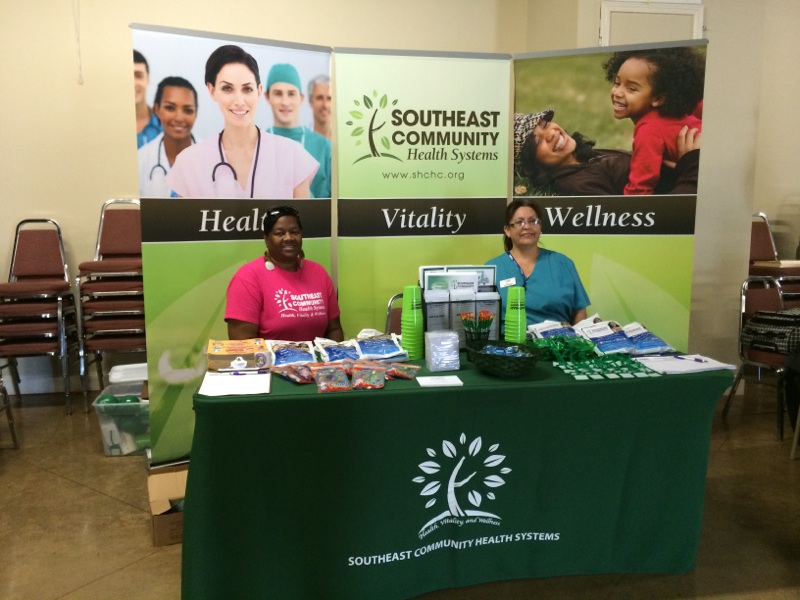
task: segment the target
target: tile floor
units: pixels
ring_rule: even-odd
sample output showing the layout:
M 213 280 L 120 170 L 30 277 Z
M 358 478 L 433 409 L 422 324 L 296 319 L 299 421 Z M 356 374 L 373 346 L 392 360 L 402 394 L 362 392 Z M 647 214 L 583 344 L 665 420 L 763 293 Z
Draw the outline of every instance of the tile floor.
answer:
M 138 457 L 104 457 L 96 414 L 66 416 L 61 395 L 34 395 L 12 400 L 22 448 L 14 451 L 4 416 L 0 413 L 0 600 L 179 599 L 181 544 L 158 548 L 152 546 L 144 458 Z M 786 440 L 778 442 L 775 435 L 774 378 L 760 382 L 748 375 L 744 394 L 738 396 L 726 421 L 721 420 L 722 398 L 713 429 L 702 537 L 696 568 L 686 575 L 611 575 L 512 581 L 425 594 L 418 600 L 515 600 L 524 598 L 614 600 L 638 599 L 657 600 L 696 598 L 779 600 L 800 598 L 800 461 L 790 462 L 791 431 L 787 423 Z

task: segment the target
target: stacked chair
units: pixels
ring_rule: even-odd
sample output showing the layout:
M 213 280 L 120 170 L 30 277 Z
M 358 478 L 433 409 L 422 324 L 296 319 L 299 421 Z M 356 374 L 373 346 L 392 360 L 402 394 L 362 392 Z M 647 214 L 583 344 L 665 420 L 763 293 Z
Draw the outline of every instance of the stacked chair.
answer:
M 6 360 L 18 395 L 20 381 L 17 358 L 21 357 L 50 356 L 59 358 L 66 399 L 67 412 L 71 415 L 70 357 L 74 356 L 79 361 L 82 384 L 84 380 L 85 366 L 79 343 L 79 327 L 74 296 L 71 288 L 61 231 L 57 222 L 51 219 L 26 219 L 17 224 L 8 282 L 0 284 L 0 357 Z M 84 409 L 88 412 L 88 400 L 84 386 Z
M 95 363 L 101 390 L 104 386 L 102 358 L 104 353 L 146 352 L 141 245 L 141 220 L 138 200 L 128 199 L 113 199 L 105 202 L 101 211 L 94 259 L 79 264 L 79 275 L 76 282 L 80 327 L 81 347 L 86 357 L 87 365 L 91 362 Z
M 13 413 L 10 400 L 3 380 L 0 374 L 0 410 L 5 412 L 14 448 L 18 449 L 19 445 Z

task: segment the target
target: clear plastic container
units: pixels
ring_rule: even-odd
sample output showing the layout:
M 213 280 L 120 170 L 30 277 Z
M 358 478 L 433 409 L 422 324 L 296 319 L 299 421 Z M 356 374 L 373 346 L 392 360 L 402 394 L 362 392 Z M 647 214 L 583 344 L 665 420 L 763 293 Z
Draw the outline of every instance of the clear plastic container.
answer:
M 149 401 L 141 399 L 142 381 L 125 383 L 111 384 L 104 389 L 92 404 L 98 416 L 106 456 L 120 456 L 136 454 L 143 454 L 150 445 L 150 424 Z

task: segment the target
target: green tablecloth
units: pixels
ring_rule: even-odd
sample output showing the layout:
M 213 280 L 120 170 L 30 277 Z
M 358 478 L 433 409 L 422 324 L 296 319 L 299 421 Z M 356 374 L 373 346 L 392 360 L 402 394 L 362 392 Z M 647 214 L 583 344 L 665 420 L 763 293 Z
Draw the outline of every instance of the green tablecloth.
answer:
M 527 377 L 505 381 L 480 374 L 462 359 L 463 387 L 424 389 L 415 382 L 391 380 L 383 390 L 319 394 L 314 386 L 301 386 L 274 377 L 270 396 L 209 398 L 195 395 L 196 426 L 190 462 L 184 520 L 182 598 L 379 599 L 406 598 L 433 590 L 504 579 L 604 573 L 678 573 L 693 569 L 700 535 L 712 414 L 722 392 L 731 384 L 732 374 L 726 371 L 631 380 L 575 381 L 549 365 L 540 365 Z

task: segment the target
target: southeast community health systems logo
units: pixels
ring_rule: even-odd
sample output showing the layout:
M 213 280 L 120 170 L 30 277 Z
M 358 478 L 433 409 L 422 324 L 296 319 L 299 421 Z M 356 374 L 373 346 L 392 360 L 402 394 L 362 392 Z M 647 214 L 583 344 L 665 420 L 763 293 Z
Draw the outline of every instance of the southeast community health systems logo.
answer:
M 354 164 L 369 158 L 378 158 L 382 157 L 389 158 L 402 162 L 399 157 L 389 152 L 391 148 L 390 136 L 387 131 L 380 132 L 387 124 L 384 112 L 390 105 L 395 106 L 399 100 L 390 100 L 386 93 L 378 97 L 378 92 L 373 89 L 373 96 L 374 100 L 365 94 L 362 98 L 353 101 L 356 108 L 347 114 L 353 119 L 346 121 L 346 125 L 352 128 L 350 135 L 355 139 L 355 146 L 363 146 L 365 139 L 369 149 L 368 153 L 355 159 Z M 379 150 L 379 144 L 384 151 Z
M 296 312 L 296 308 L 294 308 L 292 301 L 292 297 L 291 293 L 287 290 L 283 289 L 278 289 L 275 293 L 274 297 L 275 301 L 279 308 L 281 312 Z
M 500 133 L 504 126 L 500 111 L 487 109 L 449 109 L 418 107 L 397 108 L 398 100 L 374 90 L 371 95 L 367 94 L 353 100 L 354 108 L 348 112 L 349 119 L 344 123 L 350 130 L 350 137 L 358 153 L 352 164 L 374 158 L 383 158 L 403 162 L 445 161 L 459 165 L 471 162 L 499 161 L 501 140 Z M 359 154 L 362 147 L 365 153 Z
M 504 477 L 513 470 L 501 466 L 507 456 L 497 453 L 500 444 L 492 444 L 484 452 L 482 438 L 478 436 L 468 444 L 466 435 L 462 433 L 457 445 L 447 440 L 442 441 L 441 457 L 434 448 L 427 448 L 427 454 L 432 459 L 419 464 L 419 469 L 425 474 L 414 478 L 412 482 L 423 485 L 419 495 L 429 498 L 425 504 L 426 509 L 446 505 L 446 509 L 427 521 L 419 531 L 420 540 L 437 529 L 440 524 L 456 524 L 460 526 L 469 523 L 500 525 L 501 517 L 494 513 L 479 509 L 483 504 L 497 500 L 494 490 L 506 484 Z M 470 505 L 475 508 L 463 508 Z

